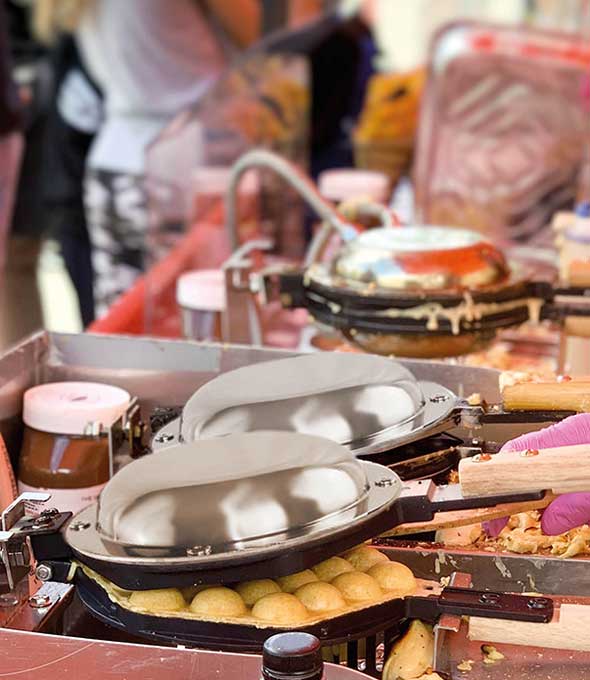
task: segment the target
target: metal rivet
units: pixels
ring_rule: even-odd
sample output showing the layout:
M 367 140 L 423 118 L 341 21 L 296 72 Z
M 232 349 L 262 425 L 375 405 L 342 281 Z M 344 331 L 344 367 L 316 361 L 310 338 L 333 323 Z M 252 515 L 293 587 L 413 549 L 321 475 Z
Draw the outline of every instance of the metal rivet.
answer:
M 494 605 L 499 603 L 500 599 L 500 595 L 496 593 L 482 593 L 479 598 L 480 603 Z
M 477 454 L 471 458 L 472 462 L 478 463 L 482 462 L 486 462 L 492 460 L 492 456 L 491 455 L 486 453 L 481 453 L 483 454 Z
M 383 488 L 384 487 L 389 487 L 394 485 L 395 484 L 395 480 L 388 478 L 383 478 L 375 482 L 375 486 Z
M 534 609 L 543 609 L 550 604 L 549 600 L 545 598 L 535 598 L 537 599 L 532 599 L 527 602 L 527 607 Z
M 29 598 L 29 605 L 33 608 L 39 609 L 47 607 L 51 605 L 52 601 L 50 596 L 46 595 L 34 595 Z
M 442 403 L 448 400 L 450 396 L 446 395 L 436 395 L 432 397 L 428 400 L 432 403 Z
M 539 451 L 534 449 L 528 449 L 526 450 L 521 452 L 520 455 L 522 457 L 533 457 L 539 455 Z
M 167 443 L 173 441 L 176 437 L 172 434 L 161 433 L 155 437 L 154 441 L 159 444 L 163 443 Z
M 186 550 L 186 554 L 189 556 L 207 556 L 211 554 L 212 550 L 211 546 L 195 546 Z
M 73 531 L 81 531 L 90 528 L 91 524 L 88 522 L 83 522 L 79 521 L 72 524 L 71 524 L 69 528 Z
M 18 597 L 10 593 L 0 595 L 0 608 L 9 608 L 18 605 L 19 601 Z
M 49 565 L 43 564 L 39 564 L 36 569 L 35 572 L 36 577 L 41 581 L 48 581 L 52 578 L 53 574 L 52 569 Z

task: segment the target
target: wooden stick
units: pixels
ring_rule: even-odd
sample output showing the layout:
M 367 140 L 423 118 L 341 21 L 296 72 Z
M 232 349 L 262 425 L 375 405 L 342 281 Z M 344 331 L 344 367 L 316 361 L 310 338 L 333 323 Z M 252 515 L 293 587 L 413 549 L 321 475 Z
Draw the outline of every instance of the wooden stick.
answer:
M 571 492 L 590 491 L 590 444 L 520 452 L 503 452 L 490 456 L 483 455 L 462 459 L 459 464 L 459 476 L 462 492 L 465 497 L 495 495 L 507 493 L 520 493 L 547 490 L 557 495 Z
M 590 381 L 586 380 L 572 380 L 568 382 L 528 382 L 509 385 L 504 388 L 502 393 L 504 410 L 558 410 L 582 412 L 590 412 Z

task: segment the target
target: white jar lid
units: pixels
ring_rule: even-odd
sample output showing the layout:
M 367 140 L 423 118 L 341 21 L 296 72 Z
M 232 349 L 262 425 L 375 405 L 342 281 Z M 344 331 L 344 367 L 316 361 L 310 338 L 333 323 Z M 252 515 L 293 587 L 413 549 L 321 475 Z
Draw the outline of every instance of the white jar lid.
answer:
M 222 311 L 226 305 L 224 274 L 223 270 L 197 270 L 188 272 L 180 276 L 177 282 L 176 293 L 177 304 L 184 308 L 203 311 Z
M 59 382 L 40 385 L 27 390 L 24 395 L 23 412 L 23 420 L 26 425 L 39 431 L 60 434 L 83 435 L 88 424 L 98 422 L 107 427 L 113 424 L 127 409 L 130 401 L 129 393 L 118 387 L 99 383 L 83 382 Z
M 388 176 L 381 172 L 348 168 L 341 168 L 322 172 L 318 179 L 318 188 L 321 195 L 326 199 L 337 202 L 361 196 L 366 196 L 378 202 L 387 203 L 390 197 L 389 182 Z
M 222 166 L 202 166 L 194 169 L 192 173 L 192 185 L 194 194 L 201 195 L 219 195 L 224 196 L 230 183 L 231 172 L 231 168 Z M 241 195 L 253 195 L 259 192 L 259 179 L 257 171 L 249 170 L 240 179 L 237 192 Z

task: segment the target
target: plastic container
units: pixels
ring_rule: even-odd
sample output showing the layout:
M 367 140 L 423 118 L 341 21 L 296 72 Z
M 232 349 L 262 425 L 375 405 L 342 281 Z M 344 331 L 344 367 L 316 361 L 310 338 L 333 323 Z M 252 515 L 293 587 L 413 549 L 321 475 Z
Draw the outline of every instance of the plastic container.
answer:
M 181 311 L 182 326 L 184 338 L 199 341 L 221 340 L 221 313 L 225 307 L 226 301 L 224 274 L 223 270 L 198 270 L 185 273 L 177 281 L 176 295 L 177 303 Z
M 349 168 L 342 168 L 325 171 L 318 176 L 318 188 L 321 195 L 336 204 L 349 199 L 357 197 L 367 198 L 379 203 L 388 204 L 390 197 L 390 180 L 384 173 L 366 170 L 361 170 Z
M 110 476 L 109 444 L 105 429 L 111 426 L 127 409 L 130 401 L 130 395 L 120 388 L 104 384 L 80 382 L 62 382 L 42 385 L 31 388 L 25 392 L 23 405 L 24 437 L 19 461 L 18 484 L 19 492 L 36 491 L 45 491 L 52 494 L 51 505 L 62 511 L 77 512 L 95 502 Z

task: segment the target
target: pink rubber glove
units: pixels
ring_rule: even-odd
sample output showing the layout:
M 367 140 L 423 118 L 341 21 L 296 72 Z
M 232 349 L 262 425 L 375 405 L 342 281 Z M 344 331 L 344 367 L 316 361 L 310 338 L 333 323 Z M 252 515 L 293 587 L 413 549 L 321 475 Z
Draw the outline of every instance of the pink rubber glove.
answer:
M 573 416 L 539 431 L 525 434 L 508 442 L 502 447 L 501 451 L 522 451 L 528 449 L 541 449 L 584 444 L 590 444 L 590 414 L 582 414 Z M 553 501 L 543 513 L 541 520 L 541 529 L 545 535 L 558 535 L 586 523 L 590 523 L 590 490 L 589 492 L 565 494 Z M 507 524 L 509 518 L 503 518 L 484 523 L 484 529 L 489 536 L 497 536 Z

